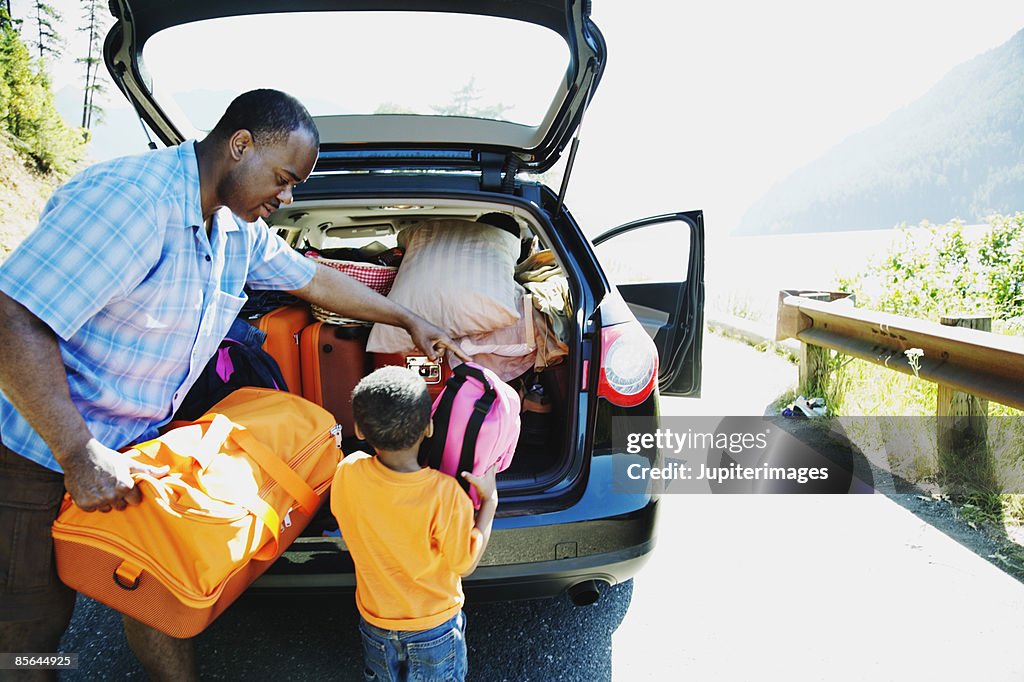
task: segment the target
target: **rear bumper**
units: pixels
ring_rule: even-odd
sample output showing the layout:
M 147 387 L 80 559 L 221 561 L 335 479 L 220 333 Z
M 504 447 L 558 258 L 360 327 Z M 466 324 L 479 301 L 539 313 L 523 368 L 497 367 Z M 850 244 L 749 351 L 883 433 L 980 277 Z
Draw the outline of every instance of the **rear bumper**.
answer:
M 481 566 L 471 575 L 463 579 L 464 590 L 471 599 L 484 601 L 499 600 L 513 600 L 554 597 L 579 584 L 595 581 L 612 585 L 631 579 L 649 559 L 655 543 L 653 538 L 643 544 L 616 551 L 575 558 L 544 561 L 510 565 Z M 293 591 L 336 592 L 353 591 L 355 586 L 354 573 L 287 574 L 271 573 L 262 575 L 250 589 L 263 592 Z
M 629 579 L 645 564 L 654 548 L 658 504 L 656 499 L 648 499 L 648 503 L 640 509 L 619 516 L 551 525 L 498 528 L 494 530 L 482 564 L 474 573 L 463 580 L 464 589 L 471 598 L 482 600 L 510 600 L 556 596 L 577 584 L 592 580 L 613 584 Z M 352 591 L 356 585 L 351 557 L 340 540 L 324 538 L 300 538 L 271 569 L 253 584 L 252 589 L 264 591 Z
M 592 580 L 613 585 L 629 579 L 647 562 L 654 547 L 654 538 L 643 544 L 613 552 L 592 555 L 580 558 L 555 560 L 514 565 L 480 567 L 470 576 L 463 579 L 464 590 L 471 599 L 487 601 L 494 600 L 515 600 L 558 596 L 575 586 Z

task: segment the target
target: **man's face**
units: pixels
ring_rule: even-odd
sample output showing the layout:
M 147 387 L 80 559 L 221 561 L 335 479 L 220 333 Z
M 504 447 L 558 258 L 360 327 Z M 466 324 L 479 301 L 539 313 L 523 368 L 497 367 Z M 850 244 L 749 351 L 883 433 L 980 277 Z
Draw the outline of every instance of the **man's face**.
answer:
M 282 204 L 291 204 L 293 187 L 306 179 L 311 172 L 316 160 L 318 151 L 313 139 L 306 131 L 297 130 L 289 133 L 287 137 L 277 142 L 269 141 L 261 144 L 248 137 L 248 143 L 239 149 L 235 165 L 222 183 L 219 193 L 221 200 L 237 215 L 250 222 L 261 217 L 265 219 Z

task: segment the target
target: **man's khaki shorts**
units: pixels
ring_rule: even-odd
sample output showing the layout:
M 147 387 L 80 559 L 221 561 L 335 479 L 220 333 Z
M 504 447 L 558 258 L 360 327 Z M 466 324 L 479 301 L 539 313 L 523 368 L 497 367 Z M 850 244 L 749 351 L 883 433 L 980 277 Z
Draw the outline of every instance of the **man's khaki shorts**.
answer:
M 0 444 L 0 621 L 30 621 L 66 617 L 76 594 L 59 580 L 55 567 L 51 526 L 58 513 L 64 493 L 63 475 L 35 463 L 17 454 Z

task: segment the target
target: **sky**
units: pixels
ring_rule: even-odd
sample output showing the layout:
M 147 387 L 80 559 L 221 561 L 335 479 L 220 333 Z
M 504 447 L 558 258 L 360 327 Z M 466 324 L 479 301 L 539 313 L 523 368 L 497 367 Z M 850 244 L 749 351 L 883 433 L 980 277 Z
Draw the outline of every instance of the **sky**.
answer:
M 581 145 L 565 202 L 591 235 L 632 219 L 681 210 L 704 209 L 708 233 L 729 233 L 749 206 L 776 183 L 854 133 L 876 124 L 922 95 L 955 66 L 1005 42 L 1024 26 L 1024 3 L 995 0 L 956 1 L 872 0 L 842 4 L 817 0 L 779 0 L 769 3 L 744 0 L 692 3 L 645 0 L 594 0 L 593 16 L 608 44 L 608 66 L 580 132 Z M 53 6 L 64 14 L 70 55 L 79 54 L 84 35 L 72 29 L 80 23 L 81 5 L 69 0 L 52 0 Z M 302 74 L 303 44 L 255 39 L 247 49 L 257 49 L 261 41 L 274 51 L 284 51 L 296 74 Z M 83 68 L 67 56 L 52 69 L 55 87 L 80 83 Z M 30 2 L 12 0 L 14 15 L 24 17 Z M 137 126 L 124 134 L 140 135 Z
M 1001 44 L 1024 27 L 1024 3 L 995 0 L 964 2 L 905 0 L 864 0 L 854 3 L 797 0 L 654 3 L 595 1 L 593 14 L 609 45 L 608 68 L 584 126 L 570 194 L 585 184 L 598 187 L 613 162 L 615 178 L 631 175 L 630 169 L 644 167 L 643 182 L 632 182 L 636 199 L 630 207 L 611 206 L 610 226 L 628 219 L 631 211 L 649 214 L 703 207 L 709 232 L 730 231 L 750 205 L 776 183 L 854 133 L 876 124 L 921 96 L 955 66 Z M 632 118 L 640 124 L 623 133 L 622 120 Z M 596 196 L 608 196 L 612 188 L 595 191 Z

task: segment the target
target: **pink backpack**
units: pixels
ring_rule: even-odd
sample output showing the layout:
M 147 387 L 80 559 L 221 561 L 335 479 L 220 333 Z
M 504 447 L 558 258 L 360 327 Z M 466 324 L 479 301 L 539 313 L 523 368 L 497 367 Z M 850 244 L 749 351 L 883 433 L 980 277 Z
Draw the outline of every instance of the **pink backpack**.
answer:
M 465 363 L 454 368 L 452 376 L 434 402 L 432 410 L 434 429 L 433 437 L 424 442 L 421 451 L 421 460 L 431 467 L 455 477 L 470 496 L 475 507 L 479 509 L 480 503 L 476 491 L 459 473 L 466 470 L 478 476 L 483 474 L 497 461 L 499 472 L 507 469 L 511 463 L 520 433 L 520 399 L 517 391 L 503 381 L 492 371 L 474 363 Z

